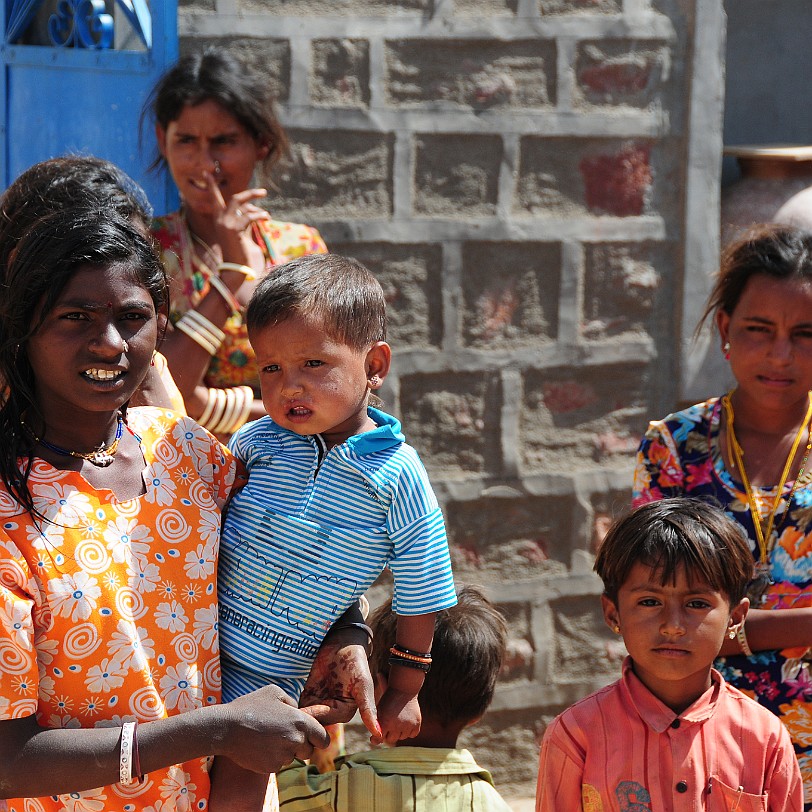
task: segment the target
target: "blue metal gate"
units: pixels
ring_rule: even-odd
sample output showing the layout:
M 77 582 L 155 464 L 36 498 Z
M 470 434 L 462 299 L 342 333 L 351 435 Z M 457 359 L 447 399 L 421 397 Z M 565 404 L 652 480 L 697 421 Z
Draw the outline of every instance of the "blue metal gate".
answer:
M 66 153 L 92 154 L 112 161 L 141 183 L 158 213 L 172 209 L 176 196 L 165 174 L 148 174 L 146 170 L 155 148 L 152 132 L 145 132 L 143 148 L 139 142 L 139 120 L 143 103 L 161 72 L 177 58 L 177 0 L 141 0 L 42 0 L 0 0 L 1 47 L 4 76 L 0 88 L 0 185 L 4 188 L 34 162 Z

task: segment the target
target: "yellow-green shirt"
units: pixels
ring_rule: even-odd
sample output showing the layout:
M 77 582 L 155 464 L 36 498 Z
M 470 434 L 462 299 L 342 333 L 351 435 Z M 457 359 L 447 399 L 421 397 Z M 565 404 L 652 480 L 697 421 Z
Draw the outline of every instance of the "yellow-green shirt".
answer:
M 281 812 L 482 812 L 512 812 L 495 788 L 490 773 L 477 765 L 469 751 L 465 749 L 433 748 L 404 746 L 359 753 L 336 760 L 336 771 L 319 774 L 316 768 L 297 761 L 277 775 Z

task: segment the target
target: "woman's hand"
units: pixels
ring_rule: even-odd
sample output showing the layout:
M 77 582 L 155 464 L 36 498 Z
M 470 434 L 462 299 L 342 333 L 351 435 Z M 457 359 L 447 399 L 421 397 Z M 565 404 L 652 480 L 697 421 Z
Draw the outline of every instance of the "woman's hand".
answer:
M 319 649 L 300 699 L 300 707 L 324 725 L 350 721 L 357 709 L 365 726 L 373 737 L 381 737 L 374 700 L 374 687 L 369 668 L 366 649 L 367 637 L 361 629 L 345 628 L 330 633 Z
M 228 732 L 225 745 L 221 753 L 243 768 L 260 773 L 275 773 L 294 759 L 308 759 L 314 747 L 323 748 L 329 746 L 330 736 L 314 717 L 297 709 L 295 702 L 276 686 L 270 685 L 238 698 L 220 707 L 220 711 L 225 715 Z

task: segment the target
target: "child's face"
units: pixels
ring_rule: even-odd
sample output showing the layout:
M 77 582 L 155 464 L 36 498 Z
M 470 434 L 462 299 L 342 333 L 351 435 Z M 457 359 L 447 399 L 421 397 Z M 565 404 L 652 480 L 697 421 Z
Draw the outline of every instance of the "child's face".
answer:
M 263 404 L 269 415 L 276 423 L 301 435 L 321 434 L 330 448 L 344 441 L 349 437 L 375 427 L 366 412 L 368 391 L 379 386 L 388 371 L 391 353 L 386 342 L 376 342 L 371 348 L 357 350 L 330 337 L 324 330 L 320 320 L 293 316 L 283 322 L 251 333 L 251 341 L 258 363 Z
M 619 627 L 627 649 L 634 663 L 634 671 L 647 688 L 674 711 L 680 713 L 693 703 L 710 685 L 710 668 L 720 649 L 726 633 L 743 621 L 749 603 L 746 598 L 731 610 L 728 597 L 704 582 L 694 579 L 689 582 L 684 567 L 678 569 L 675 583 L 661 584 L 661 572 L 637 562 L 618 592 L 617 606 L 604 595 L 603 600 L 604 617 L 610 628 Z

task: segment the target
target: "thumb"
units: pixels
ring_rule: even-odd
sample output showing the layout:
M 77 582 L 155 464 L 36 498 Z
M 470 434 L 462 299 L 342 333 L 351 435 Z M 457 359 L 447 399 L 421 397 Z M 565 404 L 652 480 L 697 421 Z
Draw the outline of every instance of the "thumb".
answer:
M 309 743 L 314 747 L 321 749 L 327 748 L 331 742 L 330 734 L 321 724 L 308 714 L 305 714 L 308 716 L 307 731 L 307 738 Z

